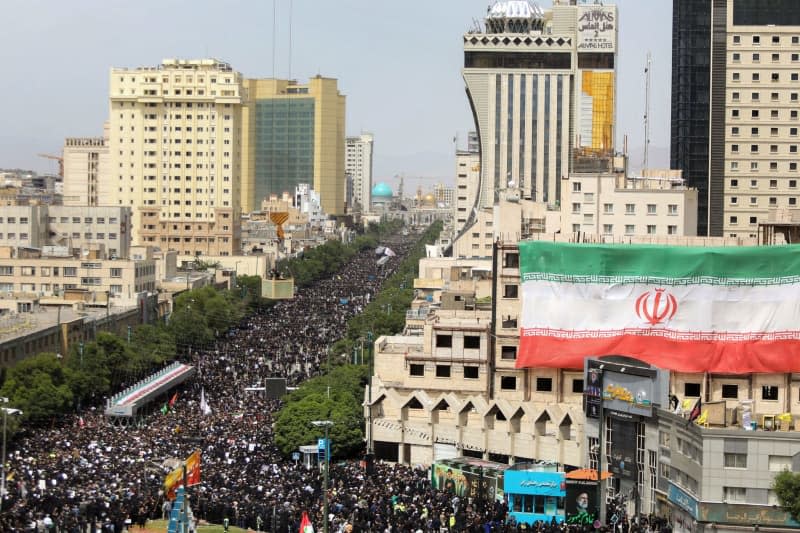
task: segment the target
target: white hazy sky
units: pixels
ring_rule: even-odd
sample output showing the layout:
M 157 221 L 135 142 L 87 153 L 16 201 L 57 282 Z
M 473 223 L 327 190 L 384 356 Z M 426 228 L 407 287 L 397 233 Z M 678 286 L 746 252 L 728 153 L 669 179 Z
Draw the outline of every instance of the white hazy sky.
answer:
M 3 66 L 0 77 L 0 168 L 26 168 L 53 173 L 55 163 L 35 156 L 40 152 L 59 154 L 66 136 L 99 136 L 108 113 L 108 74 L 111 67 L 157 66 L 163 58 L 195 58 L 211 56 L 224 60 L 248 77 L 292 77 L 302 82 L 317 74 L 338 79 L 340 91 L 347 95 L 347 134 L 371 131 L 375 136 L 375 175 L 396 187 L 395 175 L 436 177 L 451 183 L 454 170 L 453 138 L 457 133 L 463 144 L 473 125 L 460 71 L 463 59 L 462 36 L 477 19 L 482 21 L 491 0 L 173 0 L 1 0 L 0 58 Z M 645 98 L 644 68 L 647 50 L 653 54 L 651 166 L 668 165 L 671 43 L 671 0 L 617 0 L 620 14 L 620 43 L 618 95 L 618 147 L 627 132 L 632 152 L 642 145 Z M 640 166 L 641 150 L 631 155 L 633 168 Z M 277 12 L 276 29 L 273 33 L 273 12 Z M 551 0 L 541 0 L 540 5 L 550 7 Z

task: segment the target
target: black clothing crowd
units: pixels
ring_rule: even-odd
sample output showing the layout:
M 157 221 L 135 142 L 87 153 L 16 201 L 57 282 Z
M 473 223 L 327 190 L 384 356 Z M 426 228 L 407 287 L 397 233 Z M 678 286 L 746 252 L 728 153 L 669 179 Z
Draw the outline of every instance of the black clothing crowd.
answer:
M 335 275 L 298 292 L 297 296 L 251 316 L 206 349 L 190 354 L 198 373 L 178 389 L 178 399 L 168 414 L 154 414 L 138 427 L 119 427 L 108 423 L 99 407 L 55 422 L 51 427 L 22 430 L 8 448 L 6 490 L 0 513 L 0 532 L 40 531 L 117 533 L 143 526 L 151 519 L 167 517 L 170 503 L 163 496 L 164 474 L 198 447 L 202 450 L 201 484 L 189 490 L 194 517 L 218 524 L 227 518 L 231 525 L 269 532 L 298 532 L 302 513 L 307 512 L 317 532 L 322 529 L 322 481 L 320 472 L 284 458 L 273 444 L 272 426 L 281 402 L 243 391 L 269 377 L 286 377 L 290 386 L 320 374 L 329 346 L 344 333 L 348 319 L 362 310 L 412 247 L 412 237 L 397 237 L 387 243 L 398 254 L 380 267 L 371 249 L 358 254 Z M 378 463 L 370 475 L 355 461 L 331 465 L 329 499 L 330 531 L 414 532 L 419 531 L 519 531 L 500 502 L 478 506 L 431 487 L 428 470 Z M 576 527 L 538 524 L 538 531 L 576 531 Z M 204 414 L 200 407 L 201 390 L 212 412 Z

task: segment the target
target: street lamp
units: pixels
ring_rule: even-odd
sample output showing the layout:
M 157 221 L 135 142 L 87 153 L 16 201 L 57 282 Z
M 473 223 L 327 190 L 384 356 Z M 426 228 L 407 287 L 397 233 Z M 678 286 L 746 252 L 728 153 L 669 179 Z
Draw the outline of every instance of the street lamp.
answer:
M 317 420 L 310 423 L 316 427 L 323 427 L 324 429 L 325 460 L 323 464 L 324 465 L 323 490 L 323 533 L 328 533 L 328 496 L 329 474 L 329 451 L 330 447 L 329 442 L 329 428 L 333 425 L 333 421 L 329 420 Z
M 0 483 L 0 510 L 2 510 L 2 505 L 6 492 L 6 443 L 7 421 L 7 417 L 9 414 L 14 415 L 21 415 L 22 411 L 18 409 L 2 407 L 3 415 L 3 425 L 2 448 L 2 477 Z M 5 403 L 9 401 L 7 397 L 0 398 L 0 402 Z

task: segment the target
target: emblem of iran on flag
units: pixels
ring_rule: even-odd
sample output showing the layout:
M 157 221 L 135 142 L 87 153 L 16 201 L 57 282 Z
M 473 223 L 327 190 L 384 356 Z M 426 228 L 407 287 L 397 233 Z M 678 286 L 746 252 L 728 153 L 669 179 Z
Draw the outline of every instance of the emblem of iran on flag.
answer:
M 520 344 L 516 367 L 582 368 L 585 356 L 627 355 L 668 370 L 687 372 L 747 373 L 800 372 L 800 246 L 706 248 L 640 245 L 601 245 L 537 242 L 523 242 L 519 244 L 522 305 Z

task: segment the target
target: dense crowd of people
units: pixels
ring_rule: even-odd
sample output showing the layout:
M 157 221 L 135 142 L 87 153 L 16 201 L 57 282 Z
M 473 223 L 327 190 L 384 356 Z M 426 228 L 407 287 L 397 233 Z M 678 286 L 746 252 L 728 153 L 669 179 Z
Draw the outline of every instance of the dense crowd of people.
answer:
M 202 451 L 201 484 L 190 489 L 192 509 L 198 519 L 269 532 L 298 532 L 303 511 L 307 512 L 317 531 L 322 529 L 323 497 L 320 472 L 284 458 L 273 444 L 273 421 L 281 403 L 244 389 L 261 384 L 267 377 L 286 377 L 291 386 L 320 374 L 329 346 L 343 334 L 348 319 L 363 309 L 411 248 L 413 237 L 397 237 L 387 244 L 398 254 L 380 267 L 372 250 L 358 253 L 339 273 L 298 292 L 297 296 L 247 318 L 211 346 L 190 356 L 198 371 L 192 379 L 181 386 L 171 412 L 153 414 L 139 427 L 121 427 L 109 424 L 99 406 L 45 428 L 23 429 L 9 448 L 5 497 L 0 500 L 0 531 L 119 532 L 168 516 L 170 504 L 163 491 L 164 474 L 198 447 Z M 329 512 L 331 531 L 415 532 L 420 531 L 520 531 L 526 527 L 513 524 L 503 503 L 462 501 L 452 495 L 432 488 L 428 470 L 378 463 L 369 475 L 358 461 L 333 464 L 330 471 Z M 534 525 L 538 531 L 576 531 L 575 527 L 552 524 Z M 201 391 L 211 411 L 203 412 L 200 405 Z

